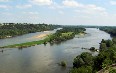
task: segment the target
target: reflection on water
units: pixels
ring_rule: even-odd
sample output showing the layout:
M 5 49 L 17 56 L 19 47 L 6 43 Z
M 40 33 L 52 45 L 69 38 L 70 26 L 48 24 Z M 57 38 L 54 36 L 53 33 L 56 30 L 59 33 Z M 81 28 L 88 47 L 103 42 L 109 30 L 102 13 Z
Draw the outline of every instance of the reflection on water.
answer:
M 104 32 L 94 28 L 87 28 L 86 33 L 89 33 L 85 35 L 86 37 L 75 38 L 61 43 L 59 44 L 54 44 L 38 45 L 26 48 L 20 49 L 13 48 L 4 50 L 4 53 L 0 52 L 0 73 L 67 73 L 70 68 L 71 67 L 72 67 L 73 58 L 82 53 L 83 52 L 90 52 L 89 50 L 80 49 L 83 47 L 87 48 L 94 47 L 99 48 L 99 44 L 102 39 L 111 39 L 110 35 Z M 57 62 L 58 63 L 62 61 L 66 61 L 68 67 L 65 69 L 59 66 L 58 66 Z M 94 56 L 95 55 L 98 53 L 96 52 L 91 52 Z M 21 36 L 20 40 L 24 39 Z M 5 40 L 7 39 L 3 39 L 4 43 L 5 43 Z M 15 40 L 15 38 L 13 39 L 12 37 L 12 40 Z M 1 44 L 3 42 L 1 41 L 0 41 Z M 28 37 L 30 37 L 29 35 Z M 35 34 L 36 36 L 36 33 Z

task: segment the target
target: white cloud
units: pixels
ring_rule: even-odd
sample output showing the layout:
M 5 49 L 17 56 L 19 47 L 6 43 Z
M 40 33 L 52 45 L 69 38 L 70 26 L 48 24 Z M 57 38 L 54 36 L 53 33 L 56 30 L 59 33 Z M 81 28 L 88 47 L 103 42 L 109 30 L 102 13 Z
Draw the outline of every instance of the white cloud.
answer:
M 10 6 L 4 5 L 0 5 L 0 8 L 6 9 L 10 8 Z
M 82 12 L 89 14 L 107 14 L 106 9 L 102 7 L 100 7 L 92 4 L 90 5 L 83 5 L 82 10 Z
M 27 14 L 34 15 L 38 15 L 40 13 L 36 12 L 23 12 L 23 14 Z
M 15 7 L 23 9 L 26 8 L 31 8 L 33 6 L 29 4 L 25 5 L 18 5 Z
M 106 9 L 105 8 L 97 6 L 93 4 L 89 4 L 87 5 L 76 2 L 78 1 L 72 0 L 66 0 L 62 1 L 63 5 L 68 7 L 72 7 L 83 8 L 90 9 L 97 10 L 101 11 Z
M 84 5 L 84 8 L 96 10 L 100 11 L 104 11 L 105 9 L 105 8 L 97 6 L 93 4 L 88 4 L 90 5 Z
M 107 16 L 109 14 L 105 11 L 100 11 L 89 9 L 90 10 L 86 9 L 83 9 L 79 10 L 75 10 L 75 12 L 76 12 L 83 15 L 94 15 L 92 16 L 96 15 L 94 16 L 99 15 L 103 15 Z
M 116 5 L 116 1 L 110 1 L 111 6 L 112 5 Z
M 59 3 L 53 2 L 53 4 L 48 7 L 51 9 L 60 9 L 64 8 L 64 6 L 57 4 Z
M 79 7 L 83 5 L 79 3 L 74 0 L 65 0 L 62 2 L 64 6 L 73 7 Z
M 64 12 L 62 11 L 57 11 L 61 14 L 64 14 Z
M 10 0 L 0 0 L 0 2 L 8 2 Z
M 31 2 L 38 5 L 50 5 L 54 2 L 51 0 L 30 0 L 30 2 Z
M 61 2 L 63 3 L 63 5 L 67 7 L 75 7 L 75 8 L 79 10 L 77 11 L 76 9 L 76 12 L 84 13 L 89 14 L 107 14 L 106 9 L 102 7 L 97 6 L 93 4 L 86 4 L 88 5 L 80 3 L 75 0 L 65 0 Z

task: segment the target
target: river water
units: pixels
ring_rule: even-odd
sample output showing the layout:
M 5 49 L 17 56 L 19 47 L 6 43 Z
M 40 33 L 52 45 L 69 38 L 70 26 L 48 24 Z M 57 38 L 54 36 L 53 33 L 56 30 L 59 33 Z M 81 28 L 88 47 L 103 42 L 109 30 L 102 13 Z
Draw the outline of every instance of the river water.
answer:
M 92 52 L 88 50 L 82 49 L 81 49 L 82 47 L 87 48 L 94 47 L 98 49 L 99 48 L 99 44 L 102 39 L 111 39 L 110 35 L 109 34 L 104 32 L 105 31 L 100 31 L 99 29 L 93 28 L 86 28 L 86 33 L 88 34 L 79 36 L 78 35 L 73 39 L 57 44 L 49 44 L 49 43 L 45 45 L 38 45 L 26 48 L 24 48 L 21 50 L 20 50 L 16 48 L 12 48 L 4 49 L 4 51 L 2 52 L 0 52 L 0 73 L 67 73 L 72 66 L 73 59 L 78 55 L 82 53 L 83 52 L 89 52 L 93 54 L 93 55 L 97 55 L 99 53 L 97 52 Z M 32 40 L 26 39 L 36 35 L 44 33 L 49 33 L 47 32 L 39 32 L 37 33 L 27 34 L 25 35 L 12 38 L 5 39 L 1 39 L 0 42 L 0 46 L 2 46 L 16 43 L 20 43 L 29 41 L 33 41 Z M 65 68 L 60 67 L 58 64 L 58 63 L 62 61 L 66 61 L 67 65 L 67 67 Z M 54 33 L 56 30 L 52 31 L 48 32 L 50 33 Z M 35 40 L 41 40 L 39 39 L 32 39 Z

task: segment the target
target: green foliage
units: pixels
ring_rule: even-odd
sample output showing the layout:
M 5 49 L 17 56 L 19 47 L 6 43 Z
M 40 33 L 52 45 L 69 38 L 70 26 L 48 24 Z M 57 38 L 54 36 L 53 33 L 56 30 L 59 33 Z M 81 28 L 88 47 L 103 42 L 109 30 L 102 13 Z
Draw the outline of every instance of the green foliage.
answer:
M 61 61 L 60 65 L 63 67 L 66 67 L 66 62 L 65 61 Z
M 83 66 L 81 67 L 72 69 L 69 73 L 92 73 L 92 67 L 90 66 Z
M 104 50 L 112 46 L 113 45 L 113 41 L 111 40 L 105 40 L 103 38 L 100 44 L 100 49 L 103 50 Z
M 4 23 L 4 24 L 0 26 L 0 39 L 10 37 L 12 37 L 25 34 L 29 33 L 42 32 L 40 31 L 52 30 L 58 27 L 58 25 L 54 25 L 40 24 L 34 24 L 20 23 L 15 24 L 17 23 Z
M 95 73 L 95 72 L 100 70 L 103 69 L 105 70 L 106 69 L 111 67 L 113 63 L 114 65 L 116 62 L 116 38 L 114 38 L 111 40 L 104 40 L 103 38 L 100 44 L 100 51 L 98 55 L 93 57 L 93 56 L 86 53 L 86 56 L 84 52 L 84 55 L 83 53 L 75 58 L 74 59 L 73 66 L 74 68 L 69 72 L 72 73 L 87 73 L 87 71 L 85 70 L 89 70 L 89 71 L 88 73 Z M 116 27 L 104 27 L 99 29 L 107 32 L 110 34 L 112 35 L 110 36 L 114 36 L 116 37 Z M 109 73 L 116 73 L 116 69 L 111 69 Z M 87 67 L 88 67 L 88 66 L 92 68 L 85 68 Z M 93 49 L 95 48 L 90 48 Z M 85 67 L 83 66 L 87 66 Z
M 93 57 L 90 53 L 86 52 L 83 53 L 75 58 L 74 57 L 73 67 L 74 67 L 78 68 L 82 66 L 87 66 L 85 65 L 90 66 L 94 65 L 93 64 Z
M 116 73 L 116 69 L 112 69 L 108 72 L 111 73 Z
M 95 51 L 96 50 L 95 47 L 91 47 L 90 49 L 91 51 Z
M 50 43 L 58 43 L 59 42 L 68 40 L 74 38 L 76 33 L 84 32 L 84 28 L 74 27 L 69 28 L 71 27 L 63 27 L 63 29 L 57 30 L 57 32 L 52 35 L 49 36 L 50 39 L 49 40 Z
M 67 27 L 69 26 L 65 27 L 67 26 L 63 27 L 63 29 L 57 31 L 57 33 L 65 33 L 70 32 L 74 32 L 74 34 L 76 34 L 84 32 L 86 29 L 81 27 L 73 26 Z
M 100 45 L 100 49 L 103 50 L 103 49 L 107 49 L 106 43 L 101 43 Z
M 102 39 L 101 43 L 106 43 L 104 39 Z
M 116 27 L 100 27 L 100 30 L 102 30 L 110 34 L 112 35 L 110 36 L 116 36 Z
M 107 47 L 111 47 L 113 44 L 114 43 L 110 40 L 107 40 L 106 45 Z
M 102 68 L 106 68 L 110 65 L 112 64 L 112 60 L 108 59 L 105 59 L 102 63 Z
M 47 44 L 47 42 L 50 42 L 50 43 L 58 43 L 59 42 L 65 41 L 71 39 L 75 37 L 75 35 L 74 32 L 70 32 L 70 30 L 68 30 L 68 32 L 64 30 L 64 28 L 63 29 L 60 29 L 60 31 L 62 31 L 62 32 L 59 32 L 59 30 L 57 30 L 57 32 L 53 34 L 52 34 L 45 38 L 44 40 L 40 40 L 40 41 L 32 41 L 32 42 L 21 43 L 21 44 L 14 44 L 14 45 L 2 46 L 6 48 L 9 48 L 10 47 L 10 48 L 16 48 L 17 46 L 18 48 L 25 48 L 29 46 L 32 46 L 37 44 L 43 44 L 46 45 Z M 32 25 L 31 25 L 32 26 Z M 79 29 L 79 28 L 78 29 Z M 63 32 L 63 33 L 62 33 Z
M 116 43 L 116 38 L 115 36 L 112 40 L 115 45 Z
M 99 70 L 103 68 L 105 68 L 113 63 L 115 63 L 115 61 L 114 57 L 116 57 L 115 54 L 115 52 L 111 49 L 106 49 L 108 50 L 103 50 L 99 52 L 98 57 L 97 55 L 94 59 L 94 66 L 95 70 Z
M 29 42 L 18 44 L 11 45 L 5 46 L 2 47 L 6 48 L 26 48 L 32 46 L 38 45 L 41 44 L 45 44 L 43 43 L 47 40 L 45 39 L 43 40 L 35 41 Z
M 99 54 L 97 56 L 93 56 L 89 53 L 83 53 L 80 55 L 78 55 L 75 59 L 74 57 L 73 68 L 71 71 L 71 73 L 84 73 L 85 72 L 86 73 L 86 67 L 84 71 L 83 65 L 84 66 L 88 66 L 92 67 L 91 70 L 92 68 L 92 73 L 96 73 L 94 72 L 98 71 L 102 69 L 106 69 L 110 67 L 111 65 L 116 63 L 116 43 L 114 41 L 108 40 L 102 40 L 100 46 L 102 50 L 100 50 Z

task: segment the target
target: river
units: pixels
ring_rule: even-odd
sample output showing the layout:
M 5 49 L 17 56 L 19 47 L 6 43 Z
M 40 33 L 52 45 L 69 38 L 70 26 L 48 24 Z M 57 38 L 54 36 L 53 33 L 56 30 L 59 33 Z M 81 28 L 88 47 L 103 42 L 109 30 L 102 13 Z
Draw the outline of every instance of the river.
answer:
M 100 31 L 99 29 L 93 28 L 86 28 L 86 33 L 88 34 L 79 36 L 78 35 L 73 39 L 57 44 L 52 44 L 52 45 L 48 43 L 49 44 L 43 45 L 38 45 L 26 48 L 24 48 L 21 50 L 16 48 L 12 48 L 4 49 L 4 51 L 2 52 L 0 52 L 0 73 L 67 73 L 68 71 L 72 66 L 73 59 L 78 55 L 82 53 L 83 52 L 89 52 L 93 54 L 93 55 L 97 55 L 99 53 L 97 52 L 92 52 L 88 50 L 82 49 L 81 49 L 82 47 L 87 48 L 94 47 L 98 49 L 99 48 L 99 44 L 102 39 L 111 39 L 110 35 L 109 34 L 104 32 L 105 31 Z M 25 35 L 12 38 L 2 39 L 0 41 L 0 46 L 2 46 L 16 43 L 20 43 L 29 41 L 33 41 L 25 39 L 42 33 L 48 33 L 46 32 L 38 32 L 36 33 L 27 34 Z M 67 67 L 65 68 L 60 67 L 57 63 L 61 62 L 62 61 L 66 61 L 67 65 Z M 48 32 L 50 33 L 54 33 L 56 30 L 52 31 Z M 32 39 L 35 40 L 41 40 L 39 39 Z

